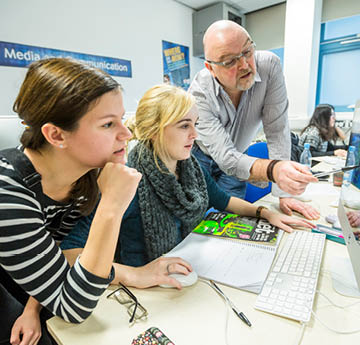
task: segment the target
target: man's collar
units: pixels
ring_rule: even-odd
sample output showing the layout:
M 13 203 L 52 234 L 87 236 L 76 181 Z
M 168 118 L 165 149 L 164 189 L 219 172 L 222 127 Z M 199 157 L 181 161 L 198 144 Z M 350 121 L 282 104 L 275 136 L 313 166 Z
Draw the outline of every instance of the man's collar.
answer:
M 261 82 L 261 78 L 258 72 L 259 71 L 256 71 L 255 78 L 254 77 L 255 82 Z
M 222 88 L 222 86 L 219 81 L 218 81 L 216 77 L 212 77 L 214 78 L 215 88 L 215 93 L 216 97 L 218 96 L 220 92 L 220 88 Z

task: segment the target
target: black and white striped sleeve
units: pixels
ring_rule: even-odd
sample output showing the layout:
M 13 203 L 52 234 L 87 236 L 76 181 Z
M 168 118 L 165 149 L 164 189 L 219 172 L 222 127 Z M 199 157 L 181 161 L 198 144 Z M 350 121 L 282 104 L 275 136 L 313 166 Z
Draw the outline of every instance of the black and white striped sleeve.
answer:
M 113 278 L 113 269 L 107 279 L 96 276 L 85 270 L 77 260 L 75 265 L 71 268 L 46 227 L 46 220 L 39 203 L 36 198 L 35 193 L 26 187 L 14 171 L 13 167 L 4 160 L 0 160 L 0 264 L 18 285 L 22 287 L 28 294 L 34 297 L 44 306 L 54 314 L 69 322 L 79 323 L 88 317 L 96 305 L 99 298 Z

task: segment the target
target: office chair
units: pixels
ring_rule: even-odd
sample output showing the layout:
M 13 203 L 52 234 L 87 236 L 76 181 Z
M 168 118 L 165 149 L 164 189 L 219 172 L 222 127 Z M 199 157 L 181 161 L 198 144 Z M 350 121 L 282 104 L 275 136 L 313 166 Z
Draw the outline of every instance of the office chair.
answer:
M 263 197 L 271 192 L 271 183 L 270 181 L 268 187 L 264 188 L 261 188 L 254 185 L 248 182 L 247 181 L 246 188 L 245 200 L 250 202 L 252 203 Z M 265 159 L 269 158 L 267 144 L 266 142 L 259 142 L 249 146 L 247 153 L 250 156 L 261 158 L 265 158 Z

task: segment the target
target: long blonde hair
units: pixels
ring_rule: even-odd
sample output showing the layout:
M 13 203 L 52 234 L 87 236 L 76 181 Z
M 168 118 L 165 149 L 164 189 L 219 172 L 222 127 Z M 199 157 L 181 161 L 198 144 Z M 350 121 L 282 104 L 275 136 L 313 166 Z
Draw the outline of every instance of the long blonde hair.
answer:
M 133 135 L 132 139 L 136 139 L 153 151 L 154 158 L 155 162 L 159 169 L 158 161 L 159 157 L 170 157 L 164 142 L 164 129 L 165 127 L 178 121 L 186 115 L 195 104 L 195 99 L 191 94 L 180 88 L 166 84 L 161 84 L 153 87 L 148 90 L 140 100 L 135 116 L 127 120 L 126 123 Z

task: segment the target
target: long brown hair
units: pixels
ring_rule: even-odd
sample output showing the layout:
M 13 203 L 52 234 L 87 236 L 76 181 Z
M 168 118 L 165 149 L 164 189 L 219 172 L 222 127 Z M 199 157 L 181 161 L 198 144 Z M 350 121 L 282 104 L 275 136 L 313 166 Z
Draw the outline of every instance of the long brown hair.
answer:
M 327 141 L 332 140 L 336 141 L 337 137 L 338 137 L 335 128 L 330 126 L 330 118 L 334 113 L 334 107 L 329 104 L 319 104 L 315 109 L 313 114 L 310 120 L 308 125 L 301 131 L 301 135 L 308 127 L 316 127 L 319 131 L 322 140 Z
M 27 128 L 23 133 L 20 140 L 24 148 L 40 151 L 48 143 L 41 131 L 42 126 L 47 123 L 51 123 L 66 131 L 73 131 L 77 129 L 79 120 L 89 111 L 99 97 L 108 92 L 120 89 L 120 85 L 112 78 L 104 72 L 73 60 L 62 58 L 51 58 L 37 61 L 31 64 L 14 104 L 13 109 L 26 124 Z M 83 196 L 86 200 L 81 204 L 80 211 L 84 214 L 90 213 L 94 208 L 98 198 L 99 192 L 96 180 L 98 173 L 98 169 L 93 169 L 81 177 L 73 186 L 70 198 L 74 201 Z

